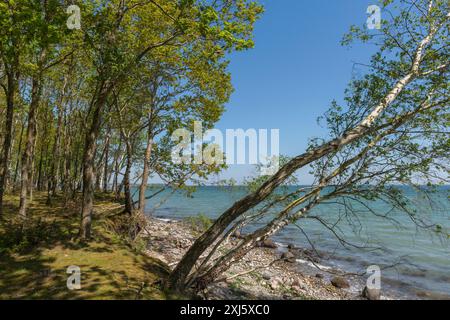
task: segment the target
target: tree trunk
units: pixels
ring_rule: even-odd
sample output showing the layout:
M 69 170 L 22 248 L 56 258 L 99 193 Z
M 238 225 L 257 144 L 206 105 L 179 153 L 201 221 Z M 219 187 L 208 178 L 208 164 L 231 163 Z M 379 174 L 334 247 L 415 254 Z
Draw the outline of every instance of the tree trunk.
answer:
M 16 162 L 14 175 L 13 182 L 14 191 L 17 185 L 17 181 L 19 168 L 21 155 L 22 151 L 22 144 L 25 126 L 25 124 L 23 120 L 21 123 L 21 130 L 18 147 L 17 157 Z
M 114 170 L 113 189 L 115 194 L 115 198 L 117 201 L 120 197 L 120 194 L 118 178 L 120 169 L 120 164 L 121 160 L 120 159 L 121 153 L 122 139 L 120 139 L 119 143 L 114 162 Z
M 145 195 L 146 193 L 149 174 L 150 168 L 149 168 L 151 156 L 153 142 L 151 129 L 149 127 L 148 134 L 148 138 L 147 145 L 144 158 L 144 163 L 142 176 L 142 180 L 139 191 L 139 202 L 138 207 L 141 214 L 145 213 L 146 196 Z
M 108 162 L 109 158 L 110 140 L 110 131 L 109 129 L 105 145 L 106 143 L 105 150 L 104 168 L 103 177 L 103 192 L 106 193 L 108 192 Z
M 3 199 L 6 187 L 6 183 L 9 169 L 9 161 L 10 151 L 12 140 L 12 135 L 14 112 L 14 98 L 16 90 L 17 84 L 14 71 L 10 70 L 7 74 L 7 89 L 6 96 L 7 104 L 6 121 L 5 126 L 6 124 L 5 136 L 3 146 L 3 156 L 1 160 L 0 167 L 0 218 L 3 214 Z
M 96 141 L 100 131 L 101 121 L 101 115 L 104 107 L 111 87 L 107 87 L 104 82 L 102 83 L 97 97 L 93 106 L 92 122 L 85 138 L 85 145 L 83 157 L 83 193 L 80 230 L 80 237 L 85 240 L 89 240 L 91 237 L 91 228 L 93 208 L 95 175 L 94 170 L 95 163 Z
M 57 177 L 59 173 L 60 161 L 61 147 L 61 137 L 63 121 L 64 113 L 65 109 L 63 106 L 65 93 L 67 85 L 68 80 L 68 76 L 65 74 L 62 90 L 59 97 L 58 106 L 58 116 L 56 134 L 54 140 L 52 151 L 52 162 L 50 171 L 50 175 L 48 183 L 47 204 L 50 205 L 51 203 L 51 197 L 56 195 Z
M 133 210 L 133 204 L 131 194 L 130 176 L 131 172 L 132 162 L 132 149 L 131 145 L 129 141 L 126 141 L 127 158 L 126 163 L 126 168 L 124 178 L 125 203 L 125 212 L 131 214 Z
M 26 219 L 27 198 L 30 187 L 31 179 L 30 179 L 32 167 L 33 155 L 35 141 L 36 135 L 36 118 L 37 110 L 39 105 L 41 93 L 41 74 L 38 76 L 33 78 L 32 85 L 32 98 L 29 111 L 28 117 L 28 121 L 26 143 L 25 149 L 22 157 L 21 180 L 20 201 L 19 212 L 19 216 Z

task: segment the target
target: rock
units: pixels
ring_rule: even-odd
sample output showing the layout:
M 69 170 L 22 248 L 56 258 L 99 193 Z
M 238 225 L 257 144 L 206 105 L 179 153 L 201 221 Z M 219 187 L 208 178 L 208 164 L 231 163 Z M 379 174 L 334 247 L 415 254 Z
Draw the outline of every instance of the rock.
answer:
M 342 289 L 351 287 L 350 286 L 350 285 L 346 279 L 342 277 L 335 277 L 331 279 L 331 284 L 336 287 Z
M 318 273 L 314 276 L 319 279 L 323 279 L 324 277 L 324 275 L 319 273 Z
M 266 273 L 264 273 L 263 275 L 262 273 L 262 278 L 265 280 L 270 280 L 271 279 L 271 275 L 270 275 Z
M 264 240 L 261 244 L 261 246 L 267 248 L 276 249 L 277 247 L 277 246 L 274 242 L 274 241 L 270 239 L 268 239 Z
M 295 278 L 292 283 L 292 286 L 295 287 L 303 288 L 304 287 L 304 283 L 300 280 L 297 278 Z
M 381 290 L 379 289 L 368 288 L 366 285 L 362 292 L 362 296 L 367 299 L 370 300 L 380 300 L 381 294 Z
M 238 230 L 237 230 L 232 234 L 232 238 L 233 237 L 237 239 L 243 239 L 244 237 L 240 231 Z
M 308 260 L 315 263 L 320 263 L 320 257 L 317 252 L 309 249 L 305 249 L 302 251 L 302 255 L 308 259 L 306 260 Z
M 297 293 L 298 294 L 302 293 L 303 292 L 303 288 L 299 286 L 293 286 L 292 285 L 291 290 Z
M 281 257 L 281 259 L 285 260 L 286 261 L 291 263 L 295 263 L 296 261 L 295 255 L 291 252 L 289 251 L 284 253 L 283 253 Z
M 421 298 L 430 298 L 431 296 L 432 295 L 428 292 L 424 291 L 420 291 L 416 293 L 417 296 Z
M 278 278 L 275 277 L 270 280 L 269 284 L 272 289 L 276 291 L 276 290 L 280 289 L 280 288 L 282 281 Z
M 294 254 L 293 253 L 288 251 L 289 252 L 285 252 L 281 255 L 281 259 L 285 259 L 285 260 L 293 258 L 295 258 Z
M 167 261 L 166 257 L 159 253 L 154 251 L 147 250 L 146 253 L 147 255 L 151 257 L 159 260 L 166 264 L 168 264 L 168 259 Z

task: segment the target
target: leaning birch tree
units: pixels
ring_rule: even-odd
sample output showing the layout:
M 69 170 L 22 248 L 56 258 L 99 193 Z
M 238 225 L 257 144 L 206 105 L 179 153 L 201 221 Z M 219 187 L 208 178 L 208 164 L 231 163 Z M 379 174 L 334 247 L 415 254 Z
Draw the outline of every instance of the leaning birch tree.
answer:
M 235 203 L 221 215 L 207 231 L 197 239 L 170 275 L 167 286 L 173 290 L 182 291 L 193 285 L 200 290 L 215 279 L 233 263 L 248 252 L 255 243 L 273 234 L 291 222 L 296 221 L 325 199 L 344 195 L 357 189 L 359 182 L 372 179 L 369 173 L 374 169 L 381 182 L 376 185 L 384 191 L 389 182 L 406 179 L 414 172 L 429 174 L 440 165 L 448 149 L 448 139 L 445 147 L 437 146 L 432 133 L 435 127 L 439 127 L 444 119 L 448 122 L 448 102 L 449 52 L 448 48 L 450 11 L 448 1 L 416 1 L 412 3 L 401 0 L 396 2 L 399 13 L 382 23 L 382 27 L 377 34 L 363 28 L 352 27 L 351 31 L 344 39 L 345 44 L 357 39 L 367 42 L 374 41 L 380 48 L 372 58 L 365 78 L 351 83 L 351 92 L 344 110 L 338 108 L 332 109 L 327 119 L 339 124 L 331 129 L 330 139 L 312 144 L 306 152 L 291 159 L 277 173 L 270 177 L 255 191 Z M 319 183 L 308 190 L 301 190 L 285 198 L 290 201 L 269 224 L 245 238 L 236 248 L 210 265 L 202 262 L 202 257 L 211 258 L 218 245 L 227 235 L 227 230 L 247 213 L 263 202 L 299 169 L 309 165 L 317 166 L 322 161 Z M 411 156 L 414 152 L 417 158 L 406 158 L 403 165 L 394 161 L 396 156 L 392 150 L 398 142 Z M 413 139 L 415 126 L 420 126 L 424 138 L 430 138 L 427 148 L 416 147 L 420 137 Z M 323 188 L 338 179 L 341 186 L 323 196 Z M 379 158 L 389 161 L 392 168 L 387 172 L 379 168 Z M 337 163 L 335 158 L 348 152 L 346 160 Z M 391 6 L 393 1 L 383 1 L 383 8 Z M 429 161 L 429 154 L 435 156 L 436 161 Z M 399 130 L 403 131 L 402 138 L 398 138 Z

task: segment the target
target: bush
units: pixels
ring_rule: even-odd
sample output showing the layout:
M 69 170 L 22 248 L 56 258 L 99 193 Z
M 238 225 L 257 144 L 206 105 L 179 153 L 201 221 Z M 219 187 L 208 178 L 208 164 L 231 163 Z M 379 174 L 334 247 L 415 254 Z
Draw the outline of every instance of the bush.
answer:
M 138 211 L 131 213 L 131 215 L 123 213 L 116 216 L 110 219 L 106 220 L 106 228 L 111 231 L 123 242 L 127 244 L 136 252 L 143 252 L 146 248 L 146 241 L 142 237 L 142 232 L 145 231 L 148 222 L 147 218 Z
M 187 223 L 191 226 L 194 231 L 202 233 L 204 232 L 211 227 L 213 223 L 212 219 L 211 219 L 204 214 L 200 213 L 200 214 L 186 218 Z

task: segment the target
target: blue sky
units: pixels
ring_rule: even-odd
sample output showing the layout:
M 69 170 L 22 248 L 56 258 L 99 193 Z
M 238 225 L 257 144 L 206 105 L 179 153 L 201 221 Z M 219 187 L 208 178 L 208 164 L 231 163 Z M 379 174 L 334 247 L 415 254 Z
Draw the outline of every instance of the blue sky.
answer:
M 366 45 L 357 44 L 350 48 L 341 46 L 339 42 L 352 24 L 361 25 L 365 23 L 368 17 L 366 11 L 368 6 L 378 2 L 367 0 L 263 0 L 259 1 L 265 6 L 265 13 L 257 24 L 255 31 L 255 48 L 249 51 L 236 53 L 231 56 L 230 70 L 235 91 L 220 122 L 215 127 L 224 131 L 227 129 L 280 129 L 280 153 L 292 156 L 304 152 L 309 137 L 324 135 L 325 130 L 318 125 L 316 119 L 326 111 L 333 99 L 342 100 L 344 90 L 354 71 L 354 62 L 366 63 L 374 50 Z M 249 166 L 233 165 L 220 178 L 234 178 L 241 182 L 243 177 L 250 175 L 254 169 Z M 310 183 L 311 179 L 305 170 L 299 174 L 301 179 L 300 183 Z

